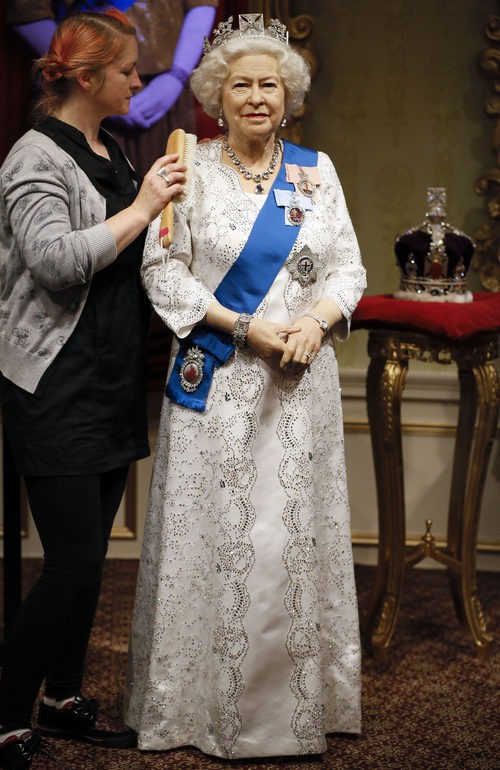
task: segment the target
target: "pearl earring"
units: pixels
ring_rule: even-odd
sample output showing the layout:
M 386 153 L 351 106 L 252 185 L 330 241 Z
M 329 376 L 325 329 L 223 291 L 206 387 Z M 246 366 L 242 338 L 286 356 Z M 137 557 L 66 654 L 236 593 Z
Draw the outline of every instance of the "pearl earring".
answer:
M 222 128 L 224 127 L 224 123 L 222 110 L 221 109 L 220 113 L 217 123 L 220 128 Z
M 281 124 L 280 124 L 282 128 L 286 127 L 287 123 L 287 119 L 285 114 L 282 119 Z

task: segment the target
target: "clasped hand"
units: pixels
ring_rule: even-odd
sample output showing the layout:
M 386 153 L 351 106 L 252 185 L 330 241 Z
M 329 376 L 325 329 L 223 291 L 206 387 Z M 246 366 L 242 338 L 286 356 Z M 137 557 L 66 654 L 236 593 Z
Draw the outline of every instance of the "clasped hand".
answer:
M 249 326 L 247 337 L 247 343 L 250 349 L 255 353 L 273 369 L 289 374 L 296 374 L 304 371 L 313 361 L 322 344 L 323 333 L 315 320 L 304 316 L 299 322 L 288 327 L 272 322 L 257 318 L 253 318 Z

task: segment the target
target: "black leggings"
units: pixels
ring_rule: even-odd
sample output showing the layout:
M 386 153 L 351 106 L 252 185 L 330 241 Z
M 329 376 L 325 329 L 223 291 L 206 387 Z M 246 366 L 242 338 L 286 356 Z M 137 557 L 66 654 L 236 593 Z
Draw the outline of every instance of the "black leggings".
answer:
M 44 565 L 40 576 L 19 610 L 14 625 L 7 641 L 0 685 L 0 725 L 14 729 L 30 725 L 35 701 L 44 678 L 46 695 L 60 699 L 79 693 L 82 686 L 86 651 L 99 596 L 103 565 L 112 526 L 125 487 L 128 470 L 127 466 L 102 474 L 61 477 L 27 477 L 25 481 L 31 510 L 44 550 Z

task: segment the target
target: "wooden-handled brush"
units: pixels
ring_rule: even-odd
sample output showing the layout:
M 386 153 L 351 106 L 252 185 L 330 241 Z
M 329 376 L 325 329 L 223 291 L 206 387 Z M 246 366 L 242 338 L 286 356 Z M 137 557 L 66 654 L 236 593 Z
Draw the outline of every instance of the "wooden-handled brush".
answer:
M 186 180 L 182 193 L 178 194 L 167 204 L 163 210 L 161 220 L 159 236 L 160 245 L 164 248 L 168 248 L 173 239 L 173 203 L 183 201 L 187 194 L 194 160 L 195 149 L 197 141 L 196 135 L 187 133 L 182 129 L 178 128 L 171 133 L 168 139 L 166 149 L 166 154 L 179 153 L 178 162 L 187 165 Z

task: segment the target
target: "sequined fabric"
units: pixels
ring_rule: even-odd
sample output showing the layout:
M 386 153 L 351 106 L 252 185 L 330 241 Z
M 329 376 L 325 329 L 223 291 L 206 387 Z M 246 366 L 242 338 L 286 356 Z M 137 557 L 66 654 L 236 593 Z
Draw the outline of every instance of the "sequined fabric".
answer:
M 358 621 L 352 560 L 339 383 L 333 340 L 328 338 L 309 370 L 302 377 L 278 375 L 247 349 L 239 350 L 215 373 L 205 413 L 197 413 L 164 400 L 139 573 L 126 692 L 125 720 L 139 733 L 138 748 L 156 750 L 191 744 L 210 754 L 228 758 L 322 753 L 326 748 L 325 732 L 360 732 L 360 655 Z M 193 187 L 186 201 L 176 208 L 174 240 L 167 258 L 158 245 L 158 221 L 150 227 L 143 265 L 144 283 L 157 311 L 176 334 L 183 336 L 204 316 L 214 290 L 245 243 L 258 210 L 241 189 L 236 171 L 220 165 L 220 144 L 213 142 L 198 146 Z M 287 263 L 306 249 L 314 258 L 317 280 L 304 286 L 284 265 L 256 314 L 287 325 L 325 296 L 334 298 L 347 319 L 336 331 L 339 337 L 347 336 L 350 316 L 365 287 L 365 274 L 338 179 L 328 157 L 320 153 L 321 188 L 313 210 L 308 215 Z

